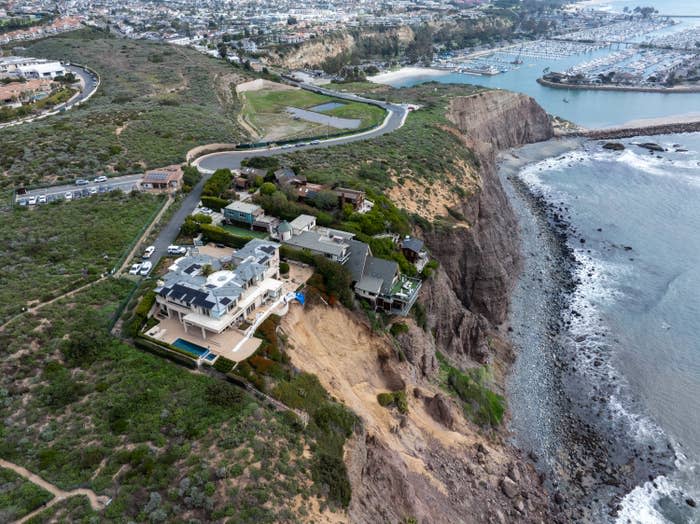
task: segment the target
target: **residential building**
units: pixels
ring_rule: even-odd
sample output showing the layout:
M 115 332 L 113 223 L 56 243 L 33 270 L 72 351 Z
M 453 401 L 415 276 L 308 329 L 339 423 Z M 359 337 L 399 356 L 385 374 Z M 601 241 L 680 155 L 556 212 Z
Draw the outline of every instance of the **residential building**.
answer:
M 66 69 L 59 61 L 55 61 L 28 57 L 9 56 L 7 57 L 0 57 L 0 76 L 10 76 L 21 77 L 31 79 L 52 79 L 58 76 L 62 76 L 66 74 Z
M 284 167 L 279 169 L 274 172 L 275 180 L 279 186 L 286 187 L 291 185 L 298 186 L 306 184 L 307 180 L 305 176 L 301 175 L 297 175 L 290 167 Z
M 233 222 L 244 224 L 252 228 L 256 220 L 260 217 L 264 215 L 264 210 L 258 205 L 246 202 L 239 201 L 235 201 L 224 208 L 223 213 L 225 218 Z
M 311 215 L 301 214 L 289 223 L 292 229 L 292 235 L 299 235 L 306 231 L 311 231 L 316 229 L 316 217 Z
M 333 191 L 339 196 L 339 203 L 341 207 L 346 203 L 352 205 L 355 210 L 358 210 L 362 208 L 365 199 L 365 195 L 364 191 L 338 187 Z
M 191 329 L 199 330 L 203 339 L 212 334 L 219 334 L 241 323 L 260 306 L 281 296 L 283 284 L 279 279 L 279 244 L 254 238 L 228 259 L 219 259 L 207 255 L 197 254 L 180 258 L 169 269 L 156 286 L 156 315 L 162 318 L 177 318 L 186 332 Z
M 399 266 L 395 261 L 373 257 L 367 244 L 352 240 L 353 253 L 348 264 L 348 268 L 352 276 L 356 295 L 370 302 L 377 310 L 381 310 L 391 314 L 406 316 L 417 299 L 422 283 L 420 279 L 409 277 L 400 273 Z
M 310 231 L 306 230 L 294 235 L 289 239 L 284 241 L 285 244 L 297 249 L 307 250 L 315 254 L 321 255 L 340 264 L 347 262 L 350 256 L 350 247 L 343 237 L 337 236 L 331 236 L 314 230 Z
M 30 103 L 45 96 L 48 96 L 51 91 L 51 81 L 46 79 L 33 79 L 22 82 L 11 82 L 7 84 L 0 84 L 0 106 L 18 107 L 26 103 Z
M 141 181 L 141 187 L 146 190 L 165 191 L 176 191 L 181 188 L 184 174 L 180 165 L 170 165 L 162 168 L 146 171 Z

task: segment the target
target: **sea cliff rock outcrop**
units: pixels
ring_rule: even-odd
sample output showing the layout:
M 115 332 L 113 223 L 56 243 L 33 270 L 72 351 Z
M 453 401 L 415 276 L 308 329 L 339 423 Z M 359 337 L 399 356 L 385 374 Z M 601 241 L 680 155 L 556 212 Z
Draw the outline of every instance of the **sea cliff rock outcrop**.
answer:
M 480 186 L 476 193 L 458 205 L 456 211 L 465 218 L 467 226 L 437 227 L 423 233 L 431 252 L 440 262 L 441 268 L 423 289 L 422 298 L 427 310 L 429 328 L 434 332 L 438 346 L 458 359 L 486 362 L 490 357 L 485 337 L 492 325 L 501 323 L 506 319 L 510 292 L 520 264 L 518 249 L 517 223 L 497 175 L 496 156 L 500 150 L 552 138 L 554 133 L 548 114 L 531 98 L 523 95 L 502 91 L 487 91 L 466 97 L 456 97 L 450 104 L 448 118 L 462 134 L 465 145 L 474 151 L 479 165 Z

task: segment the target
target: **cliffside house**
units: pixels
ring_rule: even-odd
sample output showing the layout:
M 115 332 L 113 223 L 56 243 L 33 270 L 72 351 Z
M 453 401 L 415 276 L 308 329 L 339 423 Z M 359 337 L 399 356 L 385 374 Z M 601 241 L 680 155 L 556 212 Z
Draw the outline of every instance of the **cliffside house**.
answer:
M 161 191 L 176 191 L 182 188 L 183 172 L 180 165 L 172 165 L 161 168 L 146 171 L 141 181 L 141 187 L 146 190 Z
M 238 201 L 234 201 L 223 209 L 224 217 L 232 222 L 245 225 L 252 228 L 257 218 L 264 216 L 264 210 L 258 205 L 246 202 Z
M 411 236 L 407 236 L 402 239 L 400 246 L 402 252 L 408 261 L 412 263 L 420 271 L 424 268 L 429 259 L 428 253 L 424 248 L 424 244 L 423 240 Z
M 342 209 L 342 205 L 348 204 L 352 205 L 355 210 L 358 210 L 362 208 L 364 203 L 365 197 L 364 191 L 338 187 L 333 191 L 339 196 L 339 204 Z
M 281 187 L 287 187 L 291 185 L 295 186 L 299 186 L 307 183 L 306 177 L 301 175 L 297 175 L 291 168 L 287 167 L 283 167 L 275 171 L 274 174 L 276 183 Z
M 395 261 L 378 258 L 373 256 L 368 245 L 353 239 L 350 242 L 352 254 L 347 264 L 353 280 L 354 291 L 357 296 L 366 300 L 377 310 L 381 310 L 390 314 L 406 316 L 417 299 L 422 283 L 420 279 L 409 277 L 400 273 L 399 266 Z
M 301 214 L 289 223 L 292 231 L 292 235 L 299 235 L 306 231 L 311 231 L 316 229 L 316 217 L 311 215 Z
M 186 332 L 192 329 L 199 330 L 203 339 L 212 334 L 219 334 L 228 329 L 239 324 L 258 307 L 279 297 L 282 292 L 283 283 L 279 280 L 279 244 L 254 238 L 227 260 L 201 254 L 182 257 L 176 261 L 158 283 L 156 289 L 156 315 L 161 318 L 177 318 Z
M 234 178 L 234 184 L 237 189 L 241 190 L 245 190 L 251 187 L 255 181 L 257 177 L 264 178 L 268 172 L 264 169 L 255 168 L 249 167 L 242 167 L 240 170 L 240 174 Z
M 370 302 L 374 308 L 395 315 L 407 315 L 417 298 L 422 284 L 421 280 L 402 275 L 397 262 L 374 257 L 368 244 L 354 239 L 354 233 L 327 228 L 316 227 L 315 216 L 301 215 L 290 223 L 280 222 L 277 232 L 282 243 L 296 249 L 306 250 L 314 254 L 321 255 L 337 263 L 344 264 L 351 274 L 353 289 L 357 296 Z
M 328 230 L 324 231 L 312 230 L 310 231 L 303 231 L 299 234 L 293 236 L 283 242 L 294 248 L 302 250 L 307 250 L 315 254 L 321 255 L 337 263 L 344 264 L 350 257 L 350 247 L 343 236 L 337 235 L 337 230 Z

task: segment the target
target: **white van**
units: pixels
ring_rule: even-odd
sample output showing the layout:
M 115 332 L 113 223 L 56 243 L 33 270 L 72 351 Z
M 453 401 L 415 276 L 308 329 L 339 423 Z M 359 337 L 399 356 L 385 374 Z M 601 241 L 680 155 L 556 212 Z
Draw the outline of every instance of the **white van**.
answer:
M 182 255 L 186 254 L 187 250 L 184 246 L 173 245 L 169 245 L 167 251 L 169 255 Z
M 148 259 L 151 257 L 155 250 L 155 247 L 153 246 L 148 246 L 145 250 L 143 255 L 142 256 L 143 259 Z

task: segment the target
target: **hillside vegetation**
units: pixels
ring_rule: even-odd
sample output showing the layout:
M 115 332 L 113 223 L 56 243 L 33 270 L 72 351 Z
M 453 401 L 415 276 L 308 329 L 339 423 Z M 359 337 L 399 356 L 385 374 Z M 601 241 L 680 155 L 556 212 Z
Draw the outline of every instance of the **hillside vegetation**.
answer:
M 354 83 L 335 87 L 379 99 L 420 105 L 420 109 L 409 114 L 404 126 L 397 131 L 369 140 L 334 146 L 332 156 L 322 149 L 302 151 L 288 155 L 285 160 L 314 182 L 335 183 L 376 191 L 383 191 L 397 206 L 428 219 L 448 215 L 448 208 L 467 195 L 476 187 L 476 174 L 477 160 L 463 142 L 460 133 L 446 117 L 449 101 L 452 97 L 472 95 L 482 88 L 466 85 L 450 85 L 431 83 L 409 88 L 396 89 L 369 83 Z
M 83 106 L 46 119 L 0 131 L 0 187 L 43 183 L 113 172 L 123 173 L 182 161 L 187 150 L 195 146 L 213 142 L 241 141 L 247 136 L 236 122 L 239 101 L 232 90 L 233 85 L 246 79 L 242 70 L 189 49 L 146 41 L 118 39 L 100 31 L 84 29 L 28 44 L 23 55 L 59 59 L 90 66 L 100 74 L 102 84 L 93 98 Z
M 163 198 L 144 194 L 125 195 L 119 191 L 71 202 L 63 202 L 41 206 L 36 209 L 17 208 L 7 213 L 0 213 L 0 244 L 5 247 L 0 251 L 0 260 L 3 270 L 0 274 L 0 324 L 34 301 L 44 301 L 88 282 L 111 270 L 130 244 L 152 218 L 163 202 Z
M 238 388 L 222 380 L 191 371 L 114 339 L 106 331 L 119 303 L 133 285 L 126 280 L 106 280 L 81 293 L 45 307 L 39 314 L 9 325 L 0 335 L 0 415 L 4 423 L 0 432 L 0 456 L 25 467 L 65 490 L 83 486 L 113 498 L 112 503 L 98 516 L 79 498 L 47 510 L 39 521 L 84 522 L 171 522 L 186 521 L 212 522 L 228 517 L 230 522 L 247 523 L 297 522 L 304 516 L 313 519 L 325 502 L 339 497 L 324 490 L 325 477 L 319 476 L 318 457 L 307 452 L 329 444 L 317 442 L 317 431 L 307 432 L 296 418 L 271 411 Z M 303 394 L 299 385 L 292 393 Z

